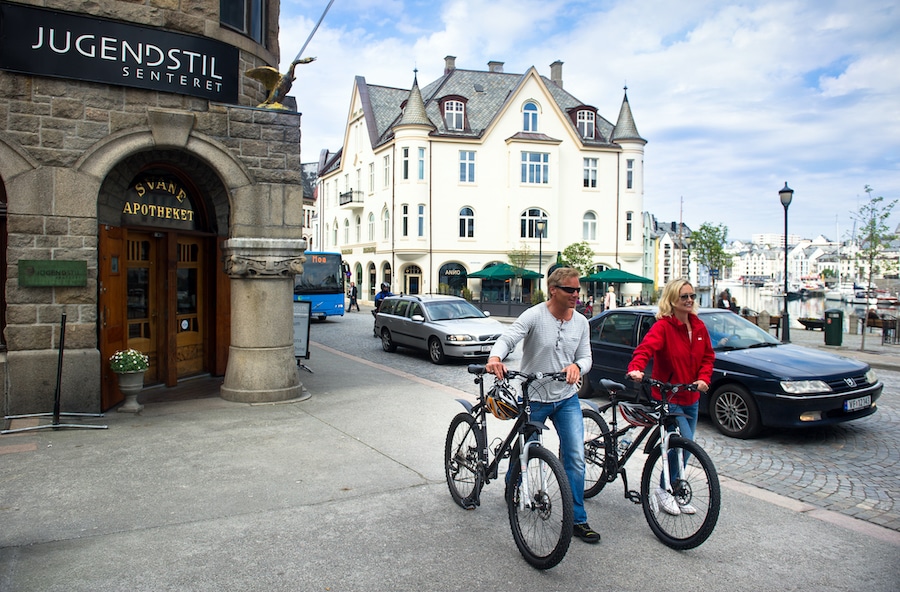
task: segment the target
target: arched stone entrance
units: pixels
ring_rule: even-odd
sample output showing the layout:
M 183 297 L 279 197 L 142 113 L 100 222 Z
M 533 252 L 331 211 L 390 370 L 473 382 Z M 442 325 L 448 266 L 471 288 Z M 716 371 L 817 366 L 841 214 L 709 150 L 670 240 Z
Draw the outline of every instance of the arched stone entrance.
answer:
M 229 204 L 226 191 L 217 174 L 195 156 L 180 150 L 150 150 L 132 155 L 116 165 L 105 178 L 98 194 L 99 284 L 99 347 L 103 361 L 119 349 L 134 348 L 148 355 L 151 366 L 144 376 L 145 384 L 175 385 L 182 379 L 203 374 L 224 375 L 228 356 L 230 284 L 222 266 L 222 243 L 227 237 Z M 101 365 L 101 408 L 108 409 L 123 399 L 106 364 Z

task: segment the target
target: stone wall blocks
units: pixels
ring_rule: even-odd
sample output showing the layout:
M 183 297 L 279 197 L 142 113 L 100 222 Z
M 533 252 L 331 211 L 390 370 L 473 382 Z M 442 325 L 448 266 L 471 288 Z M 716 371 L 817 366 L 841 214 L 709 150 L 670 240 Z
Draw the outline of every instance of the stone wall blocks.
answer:
M 189 136 L 195 124 L 195 116 L 191 113 L 179 111 L 166 111 L 150 109 L 148 113 L 149 124 L 154 141 L 158 147 L 176 147 L 183 148 L 187 144 Z
M 8 324 L 6 331 L 7 344 L 10 352 L 28 350 L 38 350 L 52 348 L 53 331 L 53 327 L 49 325 L 29 325 L 25 326 Z
M 237 138 L 256 139 L 260 139 L 260 130 L 258 125 L 249 123 L 244 123 L 232 121 L 229 126 L 230 134 L 233 137 Z
M 15 325 L 27 325 L 37 323 L 37 306 L 30 304 L 17 304 L 7 306 L 7 323 Z
M 78 123 L 76 130 L 77 135 L 83 138 L 94 140 L 103 138 L 109 135 L 110 130 L 108 125 L 102 122 L 86 121 L 82 121 Z
M 96 220 L 87 220 L 96 216 L 97 212 L 97 195 L 101 184 L 98 179 L 69 168 L 59 168 L 54 171 L 54 186 L 59 194 L 55 200 L 53 213 L 68 220 L 67 234 L 97 236 Z
M 110 129 L 110 133 L 120 132 L 124 130 L 133 130 L 136 128 L 142 128 L 148 125 L 146 112 L 109 112 Z
M 51 111 L 52 117 L 68 119 L 83 119 L 85 107 L 84 102 L 80 99 L 75 99 L 63 97 L 55 97 L 51 99 Z

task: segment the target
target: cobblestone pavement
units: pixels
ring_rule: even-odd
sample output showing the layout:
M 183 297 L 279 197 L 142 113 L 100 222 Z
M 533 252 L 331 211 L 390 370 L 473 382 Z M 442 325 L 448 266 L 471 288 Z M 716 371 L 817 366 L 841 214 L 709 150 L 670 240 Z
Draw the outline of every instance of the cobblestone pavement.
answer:
M 876 372 L 885 385 L 877 413 L 866 418 L 836 426 L 806 429 L 767 431 L 754 440 L 737 440 L 720 435 L 708 420 L 701 417 L 697 440 L 709 453 L 721 475 L 824 509 L 838 512 L 895 530 L 900 531 L 900 383 L 900 372 L 881 369 Z M 436 366 L 430 363 L 426 354 L 402 349 L 395 353 L 383 352 L 379 339 L 373 338 L 371 309 L 363 308 L 362 313 L 349 313 L 341 319 L 312 324 L 310 339 L 313 345 L 317 343 L 445 385 L 471 393 L 475 391 L 472 379 L 465 371 L 465 361 Z M 315 371 L 315 352 L 313 348 L 307 365 Z

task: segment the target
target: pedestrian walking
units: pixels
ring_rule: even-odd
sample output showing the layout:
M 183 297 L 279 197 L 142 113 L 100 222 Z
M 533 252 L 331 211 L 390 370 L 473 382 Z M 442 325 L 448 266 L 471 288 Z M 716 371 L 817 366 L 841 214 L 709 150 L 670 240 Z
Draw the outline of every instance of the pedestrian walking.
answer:
M 350 282 L 350 288 L 348 293 L 349 299 L 349 304 L 348 311 L 352 312 L 354 307 L 356 308 L 356 311 L 361 311 L 358 302 L 358 289 L 355 282 Z

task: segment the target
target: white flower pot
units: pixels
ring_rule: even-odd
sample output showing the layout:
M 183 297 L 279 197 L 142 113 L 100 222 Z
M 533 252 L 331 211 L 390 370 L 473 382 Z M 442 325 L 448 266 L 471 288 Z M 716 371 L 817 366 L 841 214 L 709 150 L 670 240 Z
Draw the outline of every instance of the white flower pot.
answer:
M 143 409 L 143 405 L 139 404 L 137 400 L 138 396 L 143 388 L 143 380 L 145 371 L 128 372 L 117 373 L 120 391 L 125 395 L 125 402 L 116 410 L 120 412 L 125 412 L 138 413 Z

